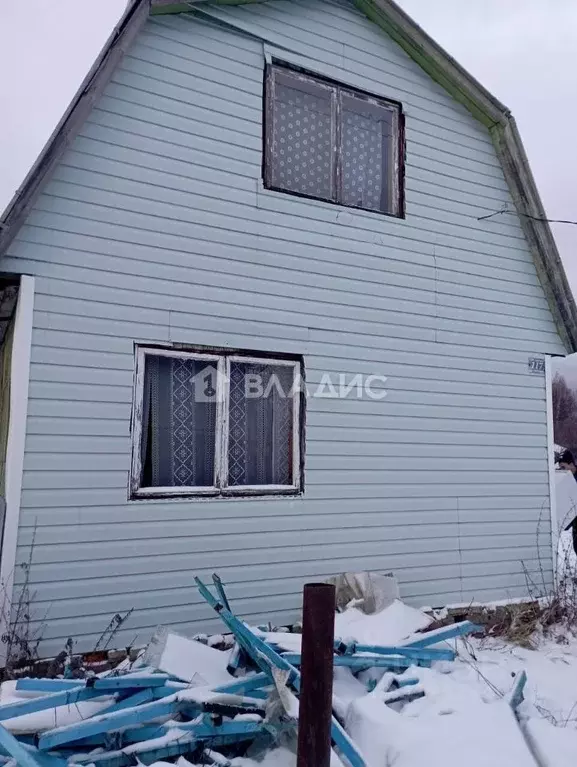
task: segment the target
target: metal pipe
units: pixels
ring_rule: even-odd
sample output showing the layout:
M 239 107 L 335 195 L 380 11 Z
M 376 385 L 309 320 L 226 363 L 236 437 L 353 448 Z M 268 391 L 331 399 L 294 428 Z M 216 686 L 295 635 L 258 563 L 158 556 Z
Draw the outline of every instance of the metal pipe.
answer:
M 330 767 L 331 735 L 334 636 L 335 594 L 334 584 L 305 584 L 303 594 L 303 628 L 301 658 L 301 678 L 299 708 L 297 767 Z

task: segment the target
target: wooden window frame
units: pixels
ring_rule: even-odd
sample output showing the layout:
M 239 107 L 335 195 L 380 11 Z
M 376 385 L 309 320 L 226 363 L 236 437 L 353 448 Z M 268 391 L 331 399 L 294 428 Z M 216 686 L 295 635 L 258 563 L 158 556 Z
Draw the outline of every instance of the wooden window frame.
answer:
M 303 393 L 300 386 L 293 392 L 292 449 L 292 483 L 288 485 L 228 485 L 228 467 L 230 368 L 231 362 L 292 367 L 294 371 L 293 381 L 302 379 L 303 365 L 302 358 L 280 358 L 268 353 L 244 354 L 231 350 L 208 352 L 193 350 L 189 351 L 137 345 L 135 352 L 136 359 L 133 392 L 133 404 L 131 422 L 131 467 L 129 481 L 129 500 L 151 498 L 214 497 L 233 497 L 267 495 L 295 495 L 301 493 L 303 476 L 301 463 L 304 455 Z M 157 487 L 141 486 L 142 466 L 141 447 L 143 428 L 144 383 L 146 360 L 150 355 L 213 362 L 217 370 L 214 481 L 213 486 L 167 486 Z
M 263 184 L 266 189 L 307 199 L 313 199 L 348 208 L 396 218 L 405 218 L 405 134 L 404 115 L 401 103 L 371 94 L 361 90 L 313 73 L 299 67 L 275 59 L 266 63 L 264 78 L 263 138 L 263 153 L 262 172 Z M 333 177 L 332 185 L 334 189 L 333 198 L 321 197 L 277 186 L 272 183 L 272 176 L 275 159 L 272 152 L 274 125 L 275 72 L 286 73 L 305 82 L 309 82 L 331 91 L 331 99 L 333 155 L 331 160 Z M 376 105 L 391 112 L 393 137 L 390 146 L 391 151 L 389 179 L 390 198 L 388 210 L 384 211 L 380 209 L 348 204 L 339 199 L 342 192 L 342 147 L 341 143 L 342 123 L 342 96 Z

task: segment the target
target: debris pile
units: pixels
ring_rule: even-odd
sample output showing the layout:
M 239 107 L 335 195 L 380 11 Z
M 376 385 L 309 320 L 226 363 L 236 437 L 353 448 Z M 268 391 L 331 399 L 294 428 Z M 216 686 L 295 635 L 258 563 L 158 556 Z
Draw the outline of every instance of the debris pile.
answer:
M 176 759 L 181 767 L 192 764 L 244 765 L 243 755 L 261 758 L 280 746 L 294 747 L 300 682 L 301 634 L 251 628 L 233 613 L 219 577 L 214 576 L 215 595 L 197 578 L 199 592 L 225 623 L 232 646 L 228 653 L 162 628 L 136 663 L 124 661 L 115 670 L 85 679 L 19 679 L 15 684 L 13 701 L 0 703 L 0 759 L 28 767 L 65 767 L 69 765 L 95 765 L 99 767 L 122 767 Z M 424 615 L 396 601 L 389 609 L 408 610 L 419 617 L 408 622 L 410 637 L 390 645 L 379 644 L 358 630 L 352 639 L 347 632 L 354 629 L 354 610 L 339 628 L 338 615 L 334 657 L 335 677 L 331 734 L 335 762 L 356 767 L 383 767 L 391 762 L 382 741 L 387 739 L 385 710 L 392 715 L 428 696 L 427 669 L 454 662 L 455 652 L 446 641 L 483 629 L 468 621 L 427 631 Z M 522 700 L 526 674 L 517 674 L 507 702 L 512 713 Z M 509 763 L 535 765 L 528 751 L 526 761 Z M 398 767 L 416 763 L 400 757 Z

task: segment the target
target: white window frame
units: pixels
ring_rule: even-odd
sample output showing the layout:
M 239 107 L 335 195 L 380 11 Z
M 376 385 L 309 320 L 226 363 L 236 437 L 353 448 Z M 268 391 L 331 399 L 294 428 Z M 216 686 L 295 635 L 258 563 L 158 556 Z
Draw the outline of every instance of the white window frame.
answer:
M 132 455 L 129 483 L 129 498 L 134 499 L 157 497 L 208 496 L 212 497 L 281 494 L 295 494 L 301 491 L 301 400 L 300 385 L 294 388 L 294 381 L 300 384 L 301 360 L 278 359 L 271 356 L 244 356 L 233 352 L 209 353 L 137 346 L 131 425 Z M 173 357 L 213 362 L 217 370 L 214 479 L 213 486 L 148 487 L 140 485 L 142 469 L 141 442 L 142 438 L 145 366 L 147 356 Z M 228 446 L 229 428 L 230 366 L 232 362 L 292 367 L 294 371 L 293 382 L 293 428 L 292 483 L 287 485 L 228 485 Z

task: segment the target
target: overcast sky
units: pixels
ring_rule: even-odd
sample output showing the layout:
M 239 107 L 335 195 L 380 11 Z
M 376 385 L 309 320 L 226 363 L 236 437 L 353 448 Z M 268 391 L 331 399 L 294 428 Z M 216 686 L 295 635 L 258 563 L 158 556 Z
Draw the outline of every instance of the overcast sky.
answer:
M 478 79 L 514 112 L 549 218 L 577 219 L 577 150 L 575 146 L 577 115 L 576 45 L 577 41 L 577 0 L 400 0 L 401 6 Z M 126 0 L 28 0 L 16 3 L 0 0 L 0 69 L 2 76 L 0 135 L 0 210 L 7 204 L 52 131 L 125 7 Z M 554 231 L 573 290 L 577 296 L 577 226 L 554 225 Z

